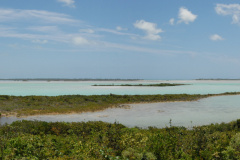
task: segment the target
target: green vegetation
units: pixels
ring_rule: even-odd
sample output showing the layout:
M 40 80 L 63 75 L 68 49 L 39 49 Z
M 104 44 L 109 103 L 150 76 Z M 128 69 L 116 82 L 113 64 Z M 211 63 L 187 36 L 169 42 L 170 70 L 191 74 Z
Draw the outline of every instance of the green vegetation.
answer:
M 10 125 L 0 125 L 0 159 L 84 159 L 129 160 L 154 160 L 158 159 L 162 160 L 175 159 L 213 159 L 226 160 L 231 159 L 235 160 L 240 159 L 240 119 L 229 123 L 214 124 L 203 126 L 197 126 L 190 129 L 183 127 L 173 127 L 170 120 L 170 127 L 162 128 L 149 127 L 148 129 L 134 128 L 128 128 L 121 124 L 115 123 L 113 124 L 101 122 L 72 122 L 74 123 L 58 122 L 51 123 L 36 121 L 19 121 L 15 122 Z M 61 96 L 8 96 L 4 95 L 0 96 L 0 115 L 12 114 L 25 115 L 55 113 L 64 113 L 94 111 L 129 103 L 156 102 L 179 101 L 191 101 L 212 96 L 231 95 L 235 95 L 240 94 L 239 92 L 202 95 L 189 95 L 185 94 L 165 95 L 99 95 L 85 96 L 81 95 Z
M 6 125 L 0 126 L 0 159 L 77 159 L 90 160 L 98 159 L 115 160 L 119 159 L 124 160 L 161 160 L 180 159 L 185 160 L 198 159 L 235 160 L 240 159 L 240 120 L 229 123 L 213 124 L 204 126 L 194 127 L 190 130 L 183 127 L 168 127 L 161 129 L 150 127 L 147 129 L 133 128 L 129 128 L 117 123 L 112 124 L 101 122 L 86 122 L 70 123 L 60 122 L 51 123 L 36 121 L 21 121 L 15 122 L 10 125 Z
M 74 113 L 72 112 L 78 113 L 90 111 L 96 111 L 103 110 L 110 107 L 116 107 L 121 104 L 140 103 L 160 102 L 179 101 L 192 101 L 212 96 L 229 95 L 233 95 L 240 94 L 239 92 L 230 92 L 232 93 L 214 94 L 202 95 L 198 94 L 194 95 L 182 94 L 156 95 L 112 95 L 114 94 L 106 95 L 93 95 L 89 96 L 81 95 L 76 95 L 54 96 L 14 96 L 0 95 L 0 111 L 2 114 L 2 116 L 9 115 L 14 114 L 12 115 L 22 116 L 26 115 L 47 114 L 59 113 L 63 114 L 68 113 Z
M 101 84 L 96 84 L 91 86 L 140 86 L 155 87 L 163 87 L 170 86 L 174 86 L 187 85 L 185 84 L 181 84 L 167 83 L 160 83 L 158 84 L 119 84 L 121 85 L 115 84 L 105 84 L 107 85 Z

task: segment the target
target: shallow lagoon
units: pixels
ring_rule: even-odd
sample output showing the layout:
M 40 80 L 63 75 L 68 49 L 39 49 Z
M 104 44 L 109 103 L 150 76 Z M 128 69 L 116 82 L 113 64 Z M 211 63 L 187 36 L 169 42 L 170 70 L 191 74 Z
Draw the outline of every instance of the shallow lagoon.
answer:
M 25 119 L 28 120 L 39 120 L 51 122 L 62 121 L 69 122 L 92 121 L 101 121 L 113 123 L 118 122 L 130 127 L 136 126 L 145 128 L 149 126 L 162 127 L 169 126 L 170 119 L 172 121 L 172 125 L 176 126 L 180 126 L 191 127 L 197 125 L 202 125 L 214 123 L 229 122 L 238 119 L 240 114 L 240 95 L 235 95 L 233 96 L 219 96 L 202 99 L 198 101 L 188 102 L 169 102 L 165 103 L 133 104 L 130 105 L 130 109 L 120 108 L 113 108 L 98 112 L 89 112 L 80 114 L 60 115 L 51 115 L 31 116 L 23 118 L 9 117 L 4 117 L 0 120 L 2 124 L 6 123 L 11 123 L 12 121 Z

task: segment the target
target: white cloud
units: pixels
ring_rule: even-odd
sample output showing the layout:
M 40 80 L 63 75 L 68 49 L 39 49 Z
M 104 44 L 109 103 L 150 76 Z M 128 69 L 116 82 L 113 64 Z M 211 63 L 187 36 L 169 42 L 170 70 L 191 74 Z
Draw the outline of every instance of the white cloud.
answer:
M 210 38 L 213 42 L 214 41 L 224 40 L 220 35 L 216 34 L 212 35 L 211 34 Z
M 222 4 L 217 4 L 215 8 L 216 13 L 220 15 L 224 15 L 224 16 L 228 15 L 232 16 L 232 23 L 236 24 L 240 24 L 239 20 L 240 16 L 240 4 L 228 4 L 230 5 Z
M 34 21 L 48 23 L 54 23 L 60 24 L 58 23 L 71 24 L 75 24 L 79 22 L 81 22 L 80 21 L 72 19 L 71 17 L 65 14 L 53 12 L 46 11 L 40 10 L 28 10 L 10 9 L 0 9 L 0 22 L 5 22 L 12 21 L 17 22 L 18 20 L 21 21 L 30 21 L 28 20 Z
M 162 38 L 158 35 L 158 34 L 164 31 L 161 30 L 163 29 L 157 28 L 157 24 L 149 22 L 147 22 L 144 20 L 138 20 L 140 21 L 136 21 L 134 24 L 135 27 L 142 30 L 146 32 L 146 36 L 143 38 L 150 40 L 158 40 Z
M 170 26 L 171 25 L 175 25 L 174 24 L 175 19 L 173 18 L 172 17 L 169 21 Z
M 239 22 L 239 17 L 237 15 L 233 15 L 232 18 L 232 23 L 236 23 L 235 24 Z
M 75 4 L 74 6 L 75 1 L 73 0 L 56 0 L 59 2 L 64 3 L 65 6 L 71 7 L 75 7 Z
M 86 39 L 82 37 L 78 36 L 79 37 L 75 37 L 72 39 L 74 44 L 77 45 L 83 45 L 90 44 L 90 42 Z
M 185 24 L 189 24 L 189 22 L 194 22 L 196 20 L 197 16 L 198 15 L 193 14 L 192 12 L 187 9 L 183 7 L 182 6 L 179 10 L 178 18 L 181 19 L 177 22 L 180 23 L 184 22 Z
M 118 27 L 117 25 L 116 30 L 120 31 L 124 31 L 129 30 L 127 28 L 123 28 L 119 26 Z

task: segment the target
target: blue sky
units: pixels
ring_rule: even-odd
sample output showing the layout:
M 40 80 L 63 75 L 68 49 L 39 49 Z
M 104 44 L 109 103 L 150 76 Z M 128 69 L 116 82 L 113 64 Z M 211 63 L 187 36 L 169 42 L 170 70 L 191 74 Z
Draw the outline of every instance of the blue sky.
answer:
M 208 78 L 240 78 L 240 47 L 239 43 L 240 31 L 240 2 L 235 0 L 203 0 L 199 1 L 187 0 L 163 0 L 159 1 L 129 0 L 47 0 L 1 0 L 0 7 L 0 78 L 107 78 L 160 79 L 185 79 Z

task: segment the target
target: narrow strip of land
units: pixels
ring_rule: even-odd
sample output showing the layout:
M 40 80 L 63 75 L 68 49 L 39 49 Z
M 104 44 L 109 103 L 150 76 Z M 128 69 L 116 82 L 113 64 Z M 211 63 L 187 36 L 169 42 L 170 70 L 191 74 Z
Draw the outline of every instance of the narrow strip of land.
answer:
M 140 103 L 163 102 L 186 101 L 194 101 L 199 99 L 213 96 L 232 95 L 239 95 L 240 92 L 228 92 L 230 93 L 214 94 L 210 94 L 204 95 L 196 94 L 192 95 L 186 94 L 178 94 L 156 95 L 116 95 L 112 94 L 108 95 L 93 95 L 89 96 L 83 95 L 75 95 L 53 96 L 16 96 L 0 95 L 0 114 L 3 116 L 11 115 L 24 116 L 42 114 L 55 114 L 53 113 L 62 114 L 77 113 L 93 111 L 98 111 L 106 109 L 110 107 L 116 107 L 122 104 Z
M 39 78 L 33 79 L 27 78 L 25 79 L 19 78 L 15 79 L 0 79 L 0 81 L 134 81 L 143 80 L 141 79 L 94 79 L 86 78 L 76 79 L 78 78 L 74 79 L 70 79 L 56 78 Z
M 132 86 L 137 86 L 142 87 L 140 86 L 147 87 L 159 87 L 174 86 L 186 85 L 188 84 L 183 84 L 169 83 L 160 83 L 156 84 L 95 84 L 91 86 L 129 86 L 127 87 Z

